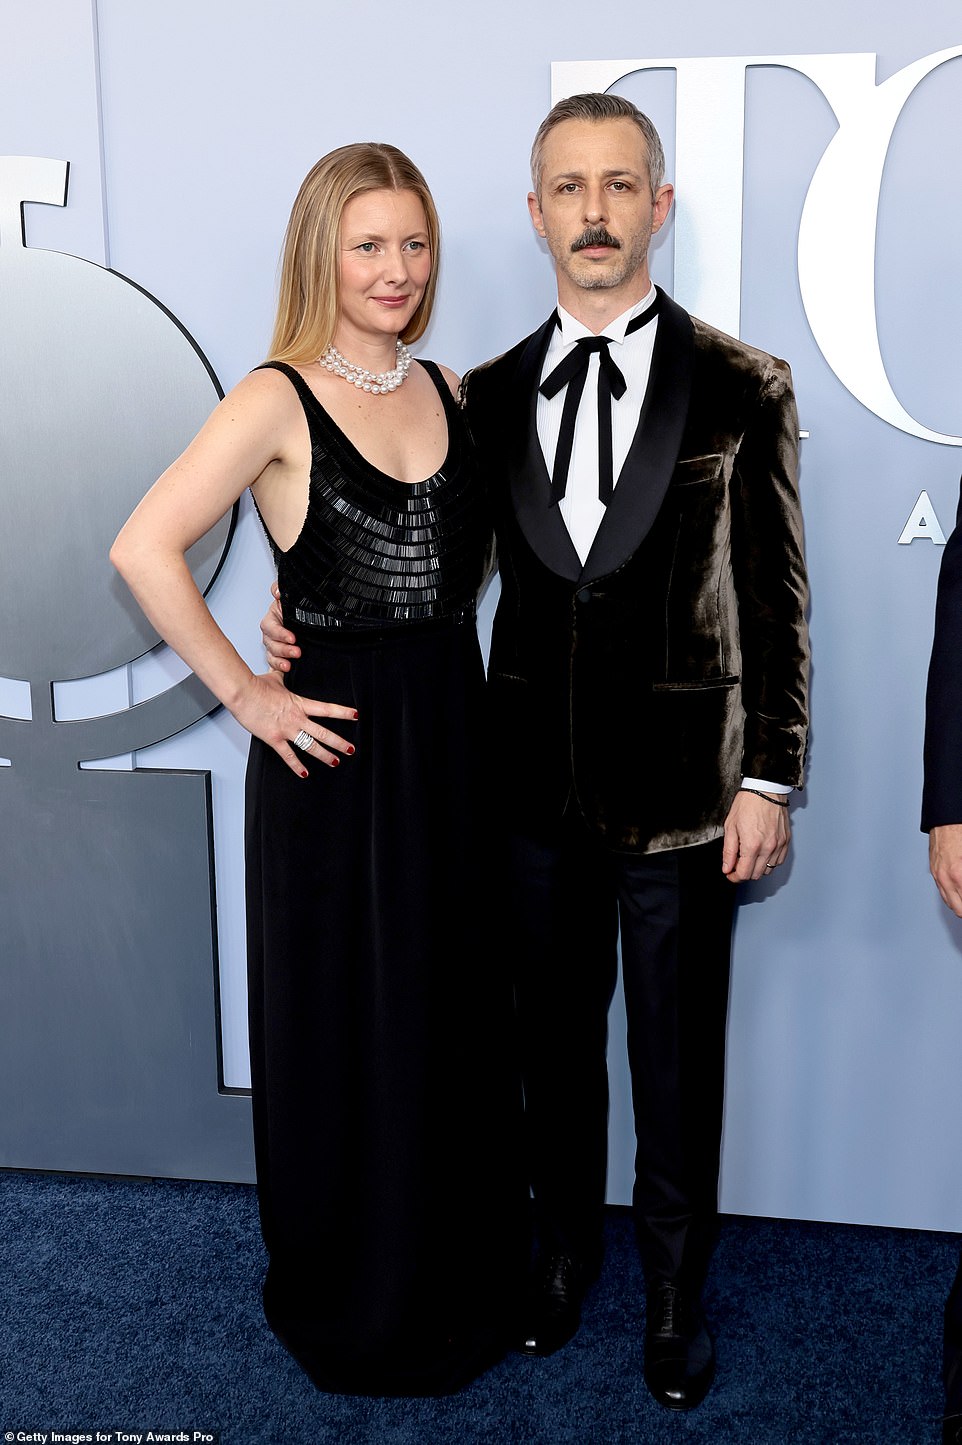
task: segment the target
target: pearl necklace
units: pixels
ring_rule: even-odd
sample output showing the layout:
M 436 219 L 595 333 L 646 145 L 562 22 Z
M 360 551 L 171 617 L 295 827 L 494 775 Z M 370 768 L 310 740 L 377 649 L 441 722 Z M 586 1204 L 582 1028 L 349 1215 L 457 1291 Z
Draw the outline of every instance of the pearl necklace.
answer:
M 395 391 L 404 381 L 410 368 L 412 357 L 406 345 L 398 338 L 396 344 L 397 361 L 394 369 L 387 372 L 375 373 L 347 361 L 331 343 L 319 360 L 319 364 L 330 372 L 343 378 L 360 390 L 376 395 Z

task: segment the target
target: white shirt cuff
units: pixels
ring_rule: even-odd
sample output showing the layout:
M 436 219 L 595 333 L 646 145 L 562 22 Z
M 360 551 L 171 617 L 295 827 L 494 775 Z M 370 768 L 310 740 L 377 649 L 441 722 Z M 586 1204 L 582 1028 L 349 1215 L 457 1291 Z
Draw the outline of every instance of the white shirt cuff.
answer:
M 759 791 L 782 795 L 790 794 L 794 790 L 792 786 L 751 777 L 742 777 L 741 788 L 752 788 Z

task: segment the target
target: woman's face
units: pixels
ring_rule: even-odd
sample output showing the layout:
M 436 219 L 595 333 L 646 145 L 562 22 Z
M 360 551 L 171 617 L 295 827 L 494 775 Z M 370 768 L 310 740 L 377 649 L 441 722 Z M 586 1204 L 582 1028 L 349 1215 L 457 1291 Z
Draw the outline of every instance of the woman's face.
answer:
M 425 215 L 421 200 L 412 191 L 383 189 L 357 195 L 343 209 L 339 237 L 340 258 L 338 344 L 349 344 L 353 336 L 397 335 L 407 326 L 422 298 L 433 264 Z

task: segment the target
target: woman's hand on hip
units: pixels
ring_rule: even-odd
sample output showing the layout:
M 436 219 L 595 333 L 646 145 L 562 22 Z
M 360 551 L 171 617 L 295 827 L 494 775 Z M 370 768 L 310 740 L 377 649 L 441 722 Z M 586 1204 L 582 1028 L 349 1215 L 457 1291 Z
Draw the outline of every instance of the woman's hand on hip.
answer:
M 356 722 L 358 715 L 354 708 L 303 697 L 287 690 L 277 671 L 252 676 L 248 685 L 230 710 L 243 727 L 274 749 L 285 764 L 300 777 L 307 777 L 303 756 L 309 756 L 331 767 L 338 766 L 341 755 L 351 756 L 355 746 L 337 732 L 322 725 L 317 719 L 330 718 L 348 722 Z

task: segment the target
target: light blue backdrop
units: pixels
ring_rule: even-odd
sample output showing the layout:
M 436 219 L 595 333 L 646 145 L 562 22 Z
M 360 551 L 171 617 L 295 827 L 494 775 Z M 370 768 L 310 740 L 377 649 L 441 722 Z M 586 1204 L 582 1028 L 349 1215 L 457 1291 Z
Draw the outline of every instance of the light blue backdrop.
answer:
M 444 221 L 445 257 L 438 316 L 421 350 L 460 370 L 507 347 L 542 320 L 552 304 L 551 268 L 530 229 L 525 204 L 529 140 L 551 100 L 551 61 L 629 57 L 877 53 L 879 82 L 913 61 L 962 42 L 962 18 L 954 0 L 910 8 L 812 0 L 804 7 L 776 7 L 764 0 L 607 10 L 596 27 L 581 0 L 392 3 L 277 0 L 271 6 L 227 0 L 31 0 L 1 0 L 0 150 L 72 160 L 68 208 L 26 207 L 27 242 L 104 260 L 161 299 L 194 335 L 226 388 L 262 358 L 270 330 L 276 262 L 289 206 L 302 176 L 320 153 L 352 139 L 389 139 L 411 153 L 429 177 Z M 937 901 L 918 827 L 923 690 L 940 548 L 927 539 L 900 546 L 897 539 L 923 488 L 947 533 L 954 515 L 962 451 L 911 437 L 878 419 L 840 384 L 814 343 L 801 302 L 794 254 L 802 202 L 836 120 L 814 83 L 786 68 L 753 68 L 747 79 L 741 335 L 792 361 L 804 429 L 802 482 L 813 590 L 814 722 L 809 784 L 795 809 L 795 858 L 775 885 L 746 890 L 736 929 L 722 1207 L 736 1212 L 962 1230 L 962 932 Z M 887 372 L 907 410 L 937 431 L 962 432 L 960 384 L 962 194 L 957 138 L 962 131 L 962 59 L 929 74 L 911 96 L 892 140 L 879 204 L 877 318 Z M 209 768 L 213 771 L 226 1082 L 246 1082 L 241 823 L 245 737 L 224 713 L 137 757 L 140 766 Z M 256 623 L 266 604 L 270 562 L 248 508 L 211 600 L 219 620 L 253 665 L 259 657 Z M 104 711 L 157 690 L 181 670 L 164 655 L 62 697 L 78 713 Z M 633 1148 L 619 1008 L 612 1018 L 612 1201 L 628 1199 Z M 631 77 L 618 87 L 654 114 L 674 155 L 674 75 L 665 70 Z M 673 285 L 672 226 L 656 250 L 655 279 Z

